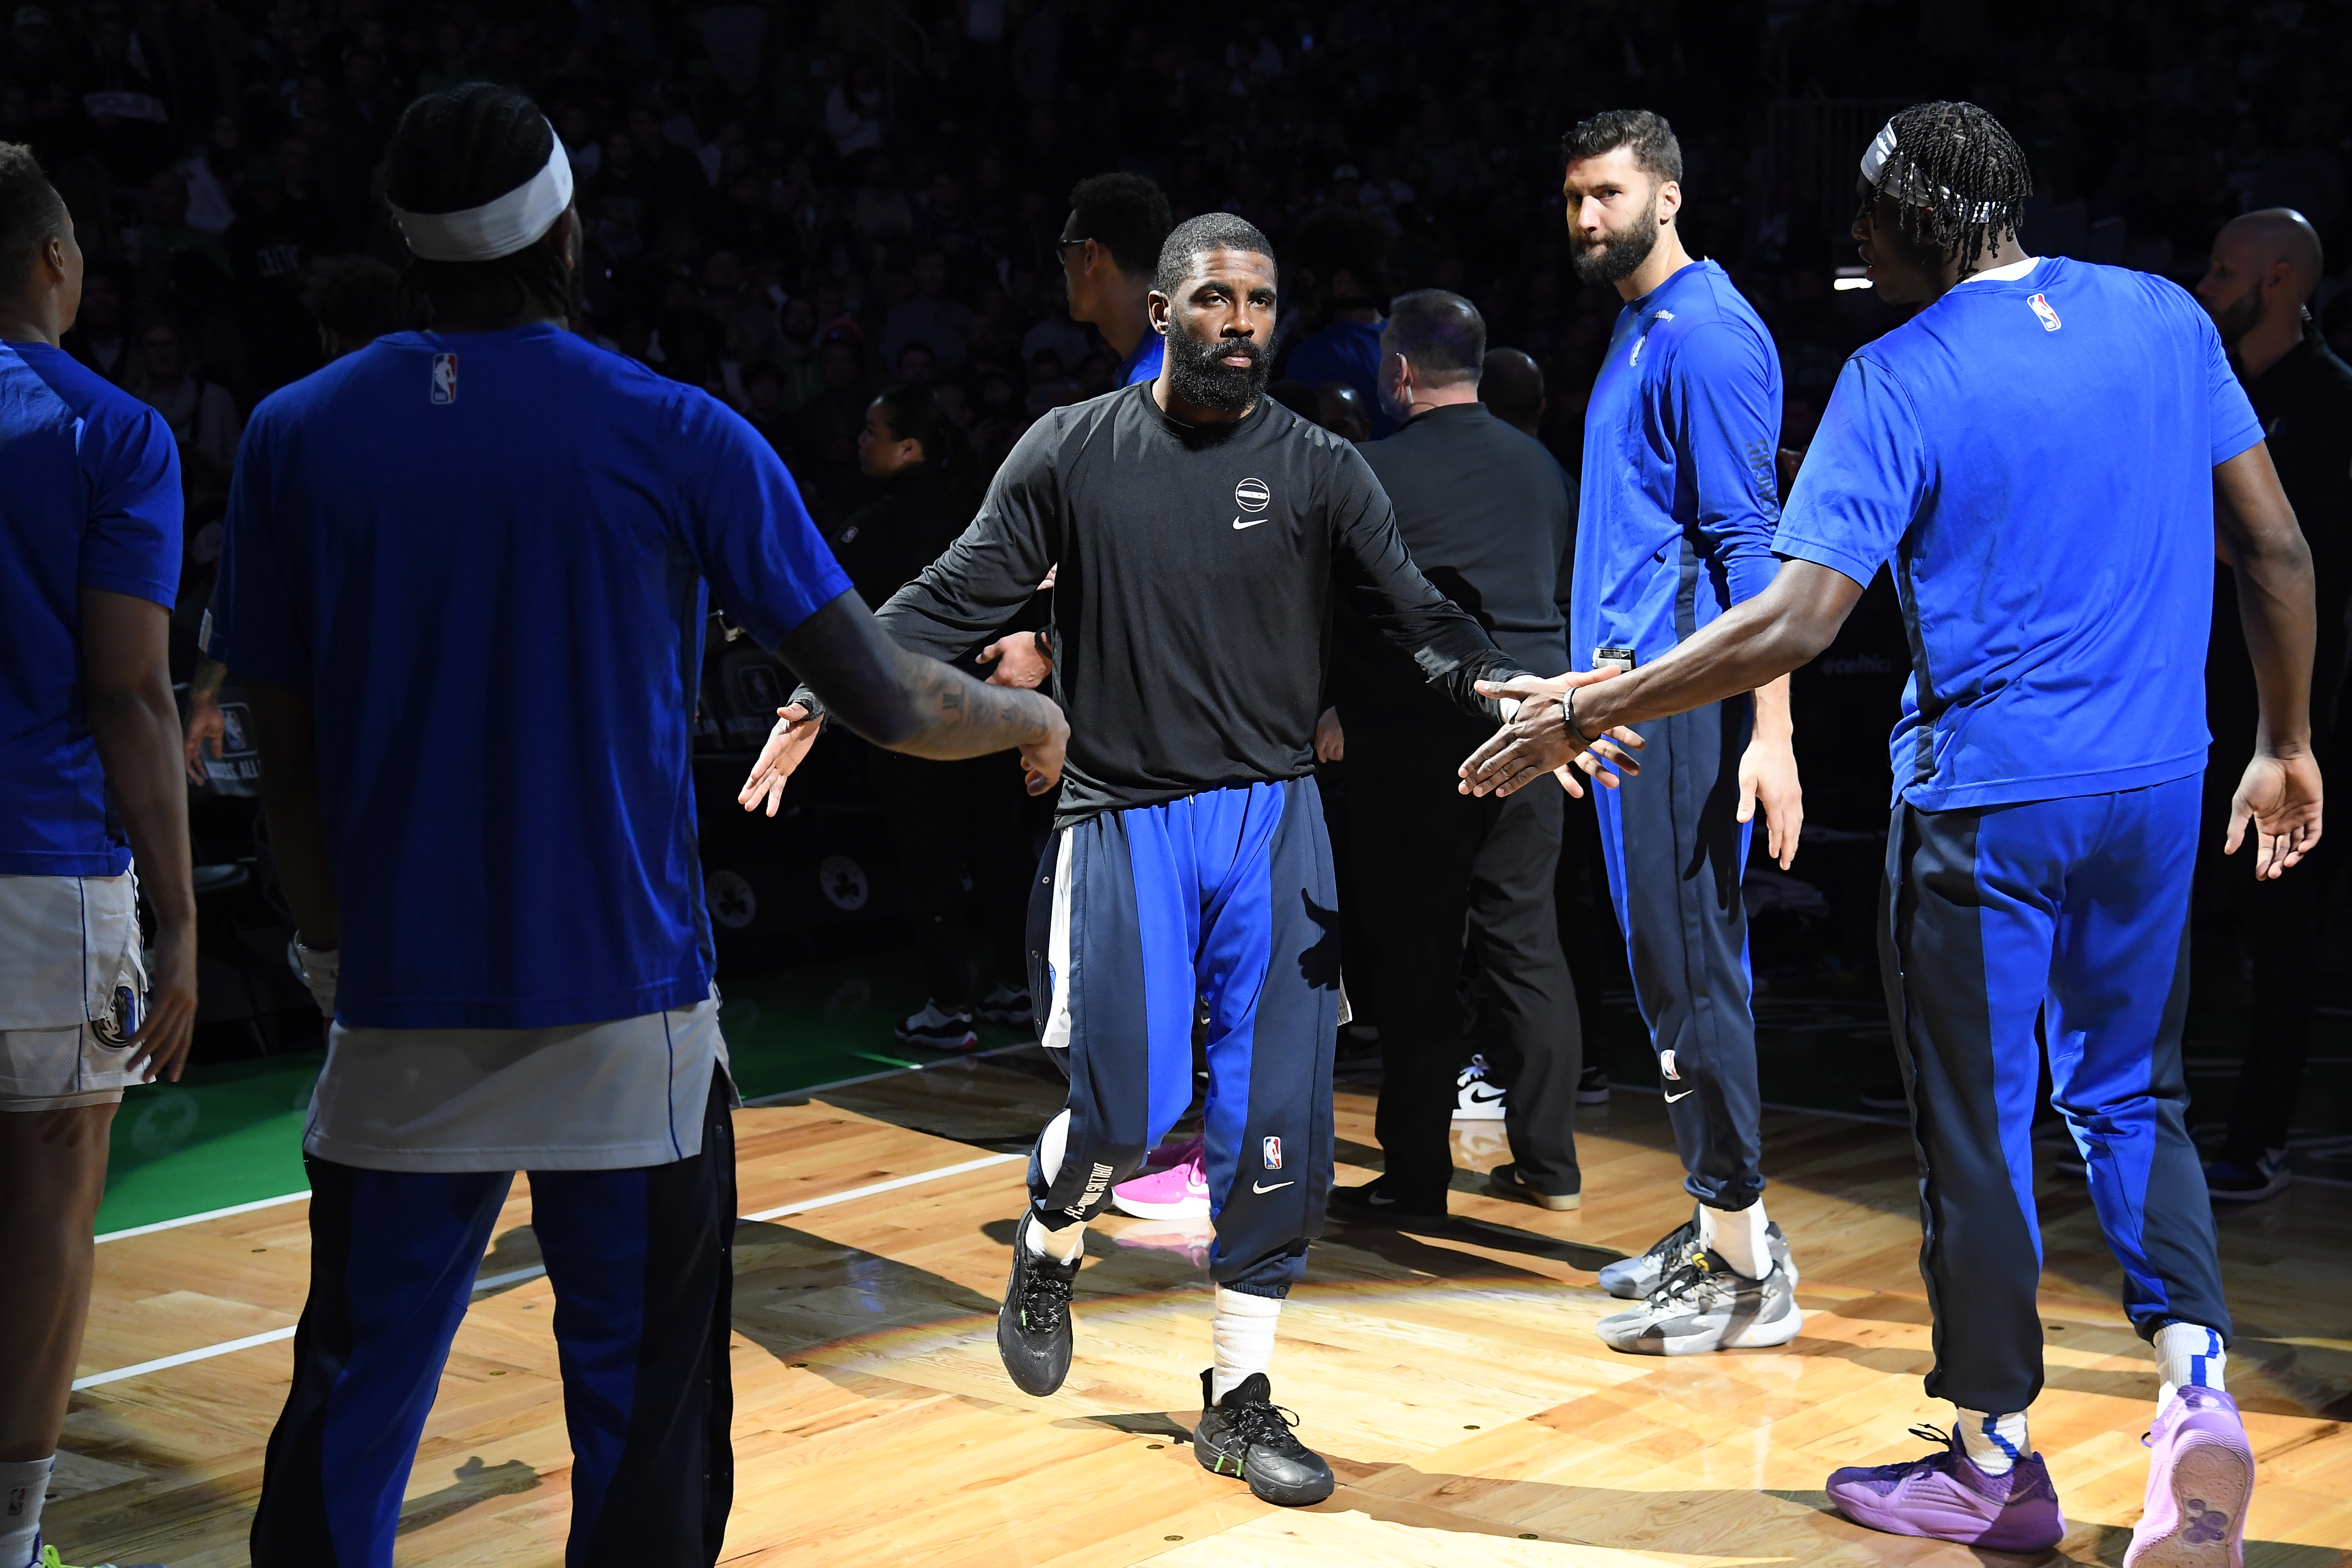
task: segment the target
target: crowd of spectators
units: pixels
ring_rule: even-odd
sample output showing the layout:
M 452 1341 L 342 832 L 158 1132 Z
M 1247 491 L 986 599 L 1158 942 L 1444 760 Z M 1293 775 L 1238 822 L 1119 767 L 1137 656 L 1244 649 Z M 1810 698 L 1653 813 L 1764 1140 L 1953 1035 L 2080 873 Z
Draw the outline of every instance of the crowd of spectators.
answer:
M 323 363 L 315 298 L 331 258 L 405 260 L 383 200 L 379 157 L 402 107 L 415 95 L 478 78 L 519 86 L 541 102 L 572 156 L 587 239 L 582 332 L 730 401 L 783 453 L 824 524 L 868 499 L 856 441 L 871 395 L 891 383 L 926 384 L 986 466 L 1044 409 L 1109 389 L 1119 356 L 1066 313 L 1056 243 L 1076 179 L 1111 168 L 1146 174 L 1168 191 L 1176 216 L 1225 207 L 1256 222 L 1285 253 L 1286 347 L 1330 318 L 1339 273 L 1360 296 L 1436 284 L 1473 298 L 1496 342 L 1531 354 L 1550 388 L 1540 434 L 1573 471 L 1586 387 L 1620 302 L 1568 269 L 1558 182 L 1560 131 L 1601 106 L 1651 106 L 1675 122 L 1687 163 L 1683 226 L 1691 250 L 1722 260 L 1771 325 L 1785 357 L 1790 447 L 1802 447 L 1843 353 L 1889 323 L 1867 292 L 1832 286 L 1852 250 L 1768 128 L 1776 100 L 1969 96 L 2001 114 L 2031 152 L 2043 198 L 2124 222 L 2138 263 L 2193 275 L 2218 224 L 2254 205 L 2299 205 L 2345 257 L 2345 147 L 2352 28 L 2343 0 L 2088 0 L 2055 14 L 2012 0 L 1690 0 L 1641 6 L 1466 0 L 1328 0 L 1274 4 L 1198 28 L 1181 13 L 1104 0 L 798 0 L 702 5 L 657 0 L 36 0 L 15 7 L 0 54 L 0 139 L 30 142 L 71 205 L 91 270 L 72 352 L 164 411 L 184 446 L 194 535 L 217 516 L 242 416 L 263 395 Z M 2352 330 L 2331 289 L 2318 303 L 2333 337 Z

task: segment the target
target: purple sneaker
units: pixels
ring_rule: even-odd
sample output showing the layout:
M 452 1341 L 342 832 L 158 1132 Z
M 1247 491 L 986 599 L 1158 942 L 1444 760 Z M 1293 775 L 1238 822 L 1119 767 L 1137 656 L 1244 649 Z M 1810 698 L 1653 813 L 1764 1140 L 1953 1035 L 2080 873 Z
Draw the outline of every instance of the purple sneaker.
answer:
M 1931 1427 L 1914 1427 L 1915 1435 L 1946 1442 L 1948 1450 L 1905 1463 L 1842 1468 L 1832 1473 L 1825 1486 L 1829 1498 L 1849 1519 L 1873 1529 L 2011 1552 L 2032 1552 L 2054 1547 L 2067 1530 L 2045 1464 L 2038 1454 L 2020 1460 L 2007 1476 L 1989 1476 L 1966 1456 L 1956 1431 L 1949 1435 Z
M 2134 1529 L 2124 1568 L 2241 1568 L 2244 1517 L 2255 1478 L 2254 1459 L 2235 1402 L 2222 1391 L 2192 1385 L 2182 1387 L 2158 1416 L 2148 1440 L 2152 1459 L 2143 1515 Z

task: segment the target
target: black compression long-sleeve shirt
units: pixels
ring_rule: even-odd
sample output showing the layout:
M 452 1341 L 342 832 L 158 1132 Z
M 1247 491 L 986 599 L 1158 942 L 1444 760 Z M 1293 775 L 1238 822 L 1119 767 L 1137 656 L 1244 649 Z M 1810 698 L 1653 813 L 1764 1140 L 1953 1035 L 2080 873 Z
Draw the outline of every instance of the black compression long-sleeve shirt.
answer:
M 1011 452 L 973 522 L 943 555 L 877 612 L 882 626 L 904 647 L 951 659 L 1013 616 L 1049 567 L 1059 565 L 1053 598 L 1055 689 L 1072 729 L 1055 825 L 1214 788 L 1298 777 L 1313 772 L 1328 595 L 1335 584 L 1370 626 L 1403 650 L 1465 710 L 1494 720 L 1498 710 L 1474 691 L 1475 681 L 1522 673 L 1471 617 L 1435 589 L 1407 556 L 1388 497 L 1355 447 L 1267 399 L 1234 426 L 1194 427 L 1168 417 L 1147 382 L 1045 415 Z

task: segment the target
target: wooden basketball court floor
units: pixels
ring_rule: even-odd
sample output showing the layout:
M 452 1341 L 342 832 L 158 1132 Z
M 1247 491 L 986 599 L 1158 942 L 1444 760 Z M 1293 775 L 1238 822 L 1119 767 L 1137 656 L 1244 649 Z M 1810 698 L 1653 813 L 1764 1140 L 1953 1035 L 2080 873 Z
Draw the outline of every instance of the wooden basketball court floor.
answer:
M 1195 1465 L 1186 1436 L 1210 1350 L 1204 1230 L 1115 1217 L 1096 1226 L 1079 1288 L 1077 1360 L 1065 1390 L 1045 1401 L 1020 1395 L 998 1367 L 992 1338 L 1027 1141 L 1058 1101 L 1059 1079 L 1030 1051 L 887 1078 L 739 1113 L 742 1227 L 735 1301 L 736 1502 L 724 1562 L 747 1564 L 1199 1565 L 2005 1564 L 2030 1561 L 1865 1531 L 1828 1511 L 1819 1488 L 1832 1467 L 1914 1456 L 1913 1422 L 1948 1418 L 1919 1386 L 1928 1359 L 1910 1149 L 1898 1129 L 1793 1110 L 1768 1117 L 1769 1204 L 1797 1248 L 1807 1330 L 1787 1349 L 1664 1360 L 1613 1355 L 1590 1331 L 1610 1303 L 1592 1273 L 1688 1215 L 1659 1101 L 1631 1092 L 1579 1119 L 1587 1206 L 1560 1215 L 1457 1190 L 1450 1226 L 1391 1231 L 1333 1225 L 1284 1317 L 1272 1377 L 1341 1485 L 1316 1510 L 1277 1510 Z M 309 1256 L 301 1201 L 121 1237 L 99 1247 L 95 1305 L 47 1524 L 72 1561 L 241 1565 L 267 1435 L 283 1399 Z M 2352 1193 L 2305 1184 L 2222 1226 L 2238 1336 L 2229 1369 L 2261 1462 L 2246 1561 L 2259 1568 L 2319 1568 L 2352 1552 Z M 520 1181 L 449 1363 L 407 1493 L 398 1559 L 404 1565 L 560 1564 L 570 1487 L 550 1312 Z M 2048 1386 L 2032 1416 L 2074 1529 L 2049 1562 L 2118 1564 L 2141 1499 L 2155 1368 L 2115 1305 L 2115 1275 L 2077 1177 L 2043 1170 Z M 1341 1181 L 1377 1170 L 1369 1093 L 1340 1089 Z M 1506 1158 L 1498 1128 L 1455 1131 L 1464 1163 L 1484 1168 Z

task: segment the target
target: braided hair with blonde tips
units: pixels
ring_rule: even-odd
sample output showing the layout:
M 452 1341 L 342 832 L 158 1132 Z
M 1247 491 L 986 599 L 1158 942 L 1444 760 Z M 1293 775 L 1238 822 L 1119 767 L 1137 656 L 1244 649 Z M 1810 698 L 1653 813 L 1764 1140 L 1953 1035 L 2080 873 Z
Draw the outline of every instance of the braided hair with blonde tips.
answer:
M 1973 103 L 1938 100 L 1916 104 L 1897 113 L 1890 123 L 1895 144 L 1880 169 L 1873 190 L 1897 202 L 1903 231 L 1910 239 L 1957 258 L 1965 276 L 1986 250 L 2016 233 L 2032 187 L 2028 159 L 2018 143 L 1990 113 Z

